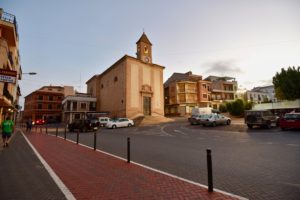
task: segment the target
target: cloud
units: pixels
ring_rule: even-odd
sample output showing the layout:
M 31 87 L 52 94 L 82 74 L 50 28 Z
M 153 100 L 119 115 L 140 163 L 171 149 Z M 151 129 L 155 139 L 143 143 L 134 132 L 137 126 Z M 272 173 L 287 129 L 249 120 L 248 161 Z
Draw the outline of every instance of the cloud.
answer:
M 211 73 L 215 75 L 219 75 L 226 76 L 232 75 L 236 76 L 236 74 L 240 74 L 244 72 L 240 69 L 240 68 L 236 66 L 236 62 L 233 60 L 220 60 L 222 61 L 217 61 L 204 64 L 204 68 L 206 68 L 205 74 L 206 73 Z

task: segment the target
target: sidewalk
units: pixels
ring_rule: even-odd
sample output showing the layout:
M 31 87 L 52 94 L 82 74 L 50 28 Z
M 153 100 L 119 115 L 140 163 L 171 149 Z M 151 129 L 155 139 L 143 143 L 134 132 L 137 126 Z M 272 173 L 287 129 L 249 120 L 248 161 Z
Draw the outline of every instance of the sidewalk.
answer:
M 129 164 L 125 161 L 88 148 L 65 140 L 44 134 L 31 133 L 26 135 L 29 141 L 54 171 L 60 179 L 73 195 L 77 199 L 120 199 L 124 200 L 129 199 L 219 199 L 238 199 L 238 196 L 232 196 L 216 191 L 210 194 L 206 188 L 148 169 L 137 165 L 133 163 Z M 12 142 L 11 148 L 25 148 L 29 149 L 29 145 L 22 144 L 22 147 L 18 147 L 18 144 Z M 35 171 L 41 171 L 41 168 L 32 167 L 31 174 L 27 174 L 29 177 L 36 173 Z M 19 133 L 15 140 L 21 140 L 25 143 L 25 139 Z M 32 157 L 32 151 L 28 150 L 22 154 L 30 154 Z M 5 191 L 0 189 L 0 200 Z M 7 177 L 8 182 L 17 182 Z M 28 163 L 24 161 L 23 165 L 18 165 L 18 167 L 27 165 Z M 0 167 L 0 173 L 3 174 L 3 167 Z M 23 174 L 19 179 L 26 179 Z M 11 171 L 19 169 L 14 169 L 6 168 Z M 11 154 L 8 150 L 6 154 Z M 40 184 L 43 185 L 43 179 Z

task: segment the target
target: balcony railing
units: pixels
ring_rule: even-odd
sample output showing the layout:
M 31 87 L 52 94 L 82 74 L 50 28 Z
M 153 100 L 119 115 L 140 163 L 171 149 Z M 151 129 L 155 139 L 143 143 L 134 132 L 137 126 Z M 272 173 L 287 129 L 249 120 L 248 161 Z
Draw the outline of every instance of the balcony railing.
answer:
M 13 15 L 9 13 L 5 12 L 2 12 L 2 14 L 0 9 L 0 19 L 7 22 L 14 24 L 16 32 L 17 38 L 18 36 L 18 32 L 16 17 Z

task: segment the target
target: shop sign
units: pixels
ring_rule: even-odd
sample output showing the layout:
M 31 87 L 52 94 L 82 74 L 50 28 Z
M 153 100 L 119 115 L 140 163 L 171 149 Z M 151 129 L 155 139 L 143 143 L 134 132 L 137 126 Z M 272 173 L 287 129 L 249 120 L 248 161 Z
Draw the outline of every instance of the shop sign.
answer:
M 16 83 L 17 71 L 10 70 L 4 69 L 0 69 L 0 82 Z

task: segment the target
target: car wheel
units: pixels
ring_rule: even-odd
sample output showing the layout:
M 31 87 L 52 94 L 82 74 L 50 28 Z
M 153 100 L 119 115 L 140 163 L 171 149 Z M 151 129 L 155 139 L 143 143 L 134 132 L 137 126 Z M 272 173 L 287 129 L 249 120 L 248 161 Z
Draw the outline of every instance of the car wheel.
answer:
M 282 129 L 280 130 L 285 131 L 285 128 L 283 127 L 280 128 Z
M 271 128 L 271 122 L 268 121 L 266 125 L 266 128 L 269 129 Z
M 231 124 L 231 120 L 227 120 L 226 124 L 229 125 Z
M 112 129 L 116 129 L 117 127 L 118 126 L 114 125 L 113 124 Z
M 253 127 L 253 125 L 249 124 L 247 124 L 248 128 L 252 129 Z
M 213 122 L 212 125 L 214 127 L 216 127 L 216 122 Z
M 128 127 L 131 127 L 133 125 L 130 123 L 129 122 Z

